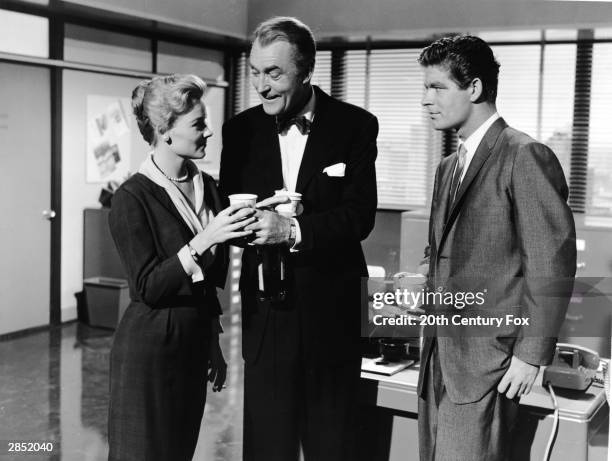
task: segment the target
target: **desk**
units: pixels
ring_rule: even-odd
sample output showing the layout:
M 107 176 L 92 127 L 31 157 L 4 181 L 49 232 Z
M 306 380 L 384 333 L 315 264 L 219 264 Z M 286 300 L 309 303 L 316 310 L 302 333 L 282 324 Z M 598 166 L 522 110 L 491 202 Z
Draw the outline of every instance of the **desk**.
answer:
M 418 379 L 418 364 L 391 376 L 386 376 L 362 372 L 362 396 L 366 406 L 375 406 L 378 411 L 369 411 L 369 431 L 376 431 L 377 439 L 369 449 L 368 455 L 372 461 L 405 461 L 418 460 L 417 414 L 418 410 L 416 391 Z M 556 439 L 552 452 L 551 461 L 598 461 L 606 458 L 596 457 L 589 447 L 589 441 L 608 420 L 608 409 L 603 388 L 592 386 L 584 393 L 578 393 L 571 391 L 557 391 L 557 398 L 560 409 L 559 425 Z M 553 407 L 548 392 L 541 387 L 542 375 L 541 371 L 530 394 L 521 398 L 521 404 L 516 441 L 517 453 L 515 459 L 522 461 L 530 460 L 537 461 L 542 460 L 553 423 Z

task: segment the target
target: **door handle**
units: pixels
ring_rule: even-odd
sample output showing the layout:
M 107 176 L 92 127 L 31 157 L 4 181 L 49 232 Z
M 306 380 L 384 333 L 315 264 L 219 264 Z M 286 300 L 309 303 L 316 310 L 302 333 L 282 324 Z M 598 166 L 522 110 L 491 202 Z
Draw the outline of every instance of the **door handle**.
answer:
M 48 220 L 49 221 L 53 220 L 56 216 L 56 212 L 53 210 L 43 210 L 42 214 L 43 218 Z

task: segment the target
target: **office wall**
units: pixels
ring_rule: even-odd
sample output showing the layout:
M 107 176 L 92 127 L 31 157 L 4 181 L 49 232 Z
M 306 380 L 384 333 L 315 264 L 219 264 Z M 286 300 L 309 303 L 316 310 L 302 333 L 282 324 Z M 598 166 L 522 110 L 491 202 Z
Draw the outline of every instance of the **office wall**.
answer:
M 132 15 L 146 19 L 156 20 L 172 24 L 187 26 L 192 28 L 240 38 L 244 38 L 247 25 L 248 0 L 182 0 L 178 2 L 163 0 L 69 0 L 73 3 Z
M 294 15 L 310 25 L 318 38 L 353 35 L 363 37 L 368 34 L 401 38 L 409 38 L 421 31 L 473 31 L 511 27 L 516 28 L 561 27 L 566 26 L 575 28 L 584 25 L 610 24 L 612 20 L 612 3 L 541 0 L 403 0 L 311 0 L 307 2 L 300 0 L 249 0 L 248 31 L 252 30 L 261 21 L 273 15 Z
M 98 65 L 102 64 L 106 66 L 139 71 L 150 72 L 152 68 L 152 45 L 150 39 L 71 24 L 66 24 L 65 29 L 64 52 L 64 60 L 69 61 Z
M 86 182 L 87 112 L 88 95 L 105 96 L 118 99 L 127 97 L 141 79 L 110 76 L 77 71 L 64 71 L 62 130 L 62 211 L 60 217 L 62 221 L 61 292 L 62 322 L 76 318 L 76 300 L 74 294 L 82 290 L 83 270 L 83 209 L 89 207 L 100 207 L 98 199 L 103 184 Z M 142 139 L 132 117 L 127 117 L 131 131 L 118 139 L 120 152 L 131 150 L 129 170 L 135 172 L 144 159 L 149 147 Z

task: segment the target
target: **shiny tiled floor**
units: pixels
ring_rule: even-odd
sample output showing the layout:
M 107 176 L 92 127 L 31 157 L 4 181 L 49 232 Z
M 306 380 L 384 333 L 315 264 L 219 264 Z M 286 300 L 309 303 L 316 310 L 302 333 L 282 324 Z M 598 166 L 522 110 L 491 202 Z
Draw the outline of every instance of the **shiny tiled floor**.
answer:
M 107 459 L 108 450 L 106 425 L 108 396 L 108 365 L 112 331 L 92 328 L 79 324 L 73 323 L 54 329 L 0 342 L 0 443 L 0 460 L 101 461 Z M 230 331 L 223 335 L 223 347 L 229 366 L 227 388 L 221 393 L 209 392 L 200 437 L 193 460 L 220 461 L 239 461 L 242 457 L 242 387 L 243 373 L 238 332 Z M 56 445 L 52 453 L 38 456 L 10 455 L 6 454 L 6 444 L 8 440 L 50 441 Z
M 79 324 L 74 323 L 0 342 L 0 460 L 33 461 L 106 461 L 108 451 L 106 427 L 108 396 L 108 365 L 112 331 L 92 328 Z M 222 337 L 222 344 L 229 366 L 227 388 L 221 393 L 209 392 L 204 419 L 194 461 L 240 461 L 242 457 L 242 437 L 243 373 L 240 349 L 240 329 L 234 321 Z M 53 453 L 30 456 L 6 454 L 6 444 L 8 440 L 49 441 L 55 444 Z M 606 459 L 607 432 L 602 426 L 602 432 L 592 437 L 588 450 L 590 461 L 602 461 Z

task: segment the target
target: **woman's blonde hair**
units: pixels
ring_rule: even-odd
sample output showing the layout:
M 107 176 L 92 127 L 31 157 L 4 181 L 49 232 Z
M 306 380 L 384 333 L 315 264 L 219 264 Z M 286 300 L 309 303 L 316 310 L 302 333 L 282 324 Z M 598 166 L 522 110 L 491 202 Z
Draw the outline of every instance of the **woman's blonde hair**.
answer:
M 202 98 L 206 89 L 206 85 L 202 79 L 194 75 L 186 74 L 175 74 L 171 75 L 155 77 L 149 80 L 142 81 L 132 92 L 132 108 L 138 124 L 139 129 L 145 141 L 151 145 L 157 145 L 158 135 L 167 132 L 173 125 L 178 116 L 189 112 Z

